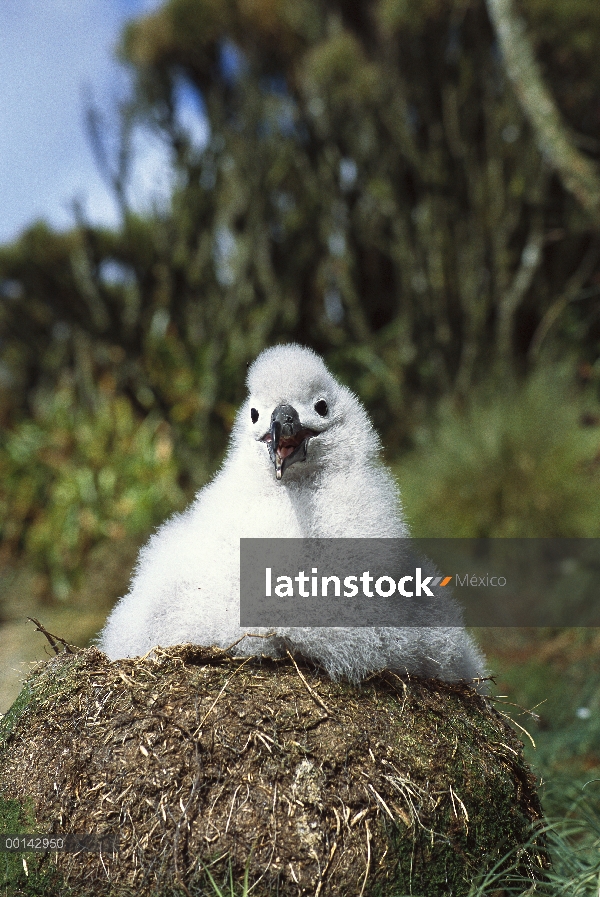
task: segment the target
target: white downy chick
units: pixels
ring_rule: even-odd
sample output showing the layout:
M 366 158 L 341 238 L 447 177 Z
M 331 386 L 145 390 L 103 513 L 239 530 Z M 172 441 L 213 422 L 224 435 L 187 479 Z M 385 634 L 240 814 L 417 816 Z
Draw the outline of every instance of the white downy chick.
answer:
M 237 414 L 224 464 L 210 484 L 200 490 L 190 508 L 167 521 L 141 550 L 129 592 L 115 606 L 99 638 L 99 647 L 112 659 L 142 655 L 154 647 L 188 643 L 229 647 L 246 633 L 239 625 L 240 538 L 400 538 L 409 536 L 396 483 L 380 459 L 380 442 L 360 401 L 331 375 L 321 358 L 311 350 L 292 344 L 266 349 L 251 366 L 247 380 L 249 395 Z M 407 628 L 278 628 L 275 638 L 243 638 L 233 650 L 240 654 L 280 654 L 288 648 L 320 663 L 333 678 L 343 676 L 354 682 L 381 668 L 453 681 L 483 676 L 485 663 L 461 623 L 461 615 L 453 601 L 444 599 L 434 627 L 429 618 Z

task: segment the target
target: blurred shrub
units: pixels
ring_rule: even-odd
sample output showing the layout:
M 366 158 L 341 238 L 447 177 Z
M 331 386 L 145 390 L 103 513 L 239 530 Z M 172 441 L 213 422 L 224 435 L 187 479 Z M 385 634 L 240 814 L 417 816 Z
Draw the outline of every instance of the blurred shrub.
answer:
M 600 535 L 600 469 L 596 466 L 600 449 L 600 431 L 594 427 L 583 428 L 584 401 L 571 393 L 559 375 L 548 369 L 530 378 L 523 386 L 492 394 L 483 386 L 474 392 L 466 408 L 461 411 L 446 405 L 434 435 L 422 434 L 420 447 L 397 467 L 409 521 L 415 535 L 437 537 L 596 537 Z
M 32 417 L 0 435 L 0 556 L 6 560 L 24 550 L 30 563 L 48 577 L 49 591 L 63 601 L 79 583 L 88 551 L 101 540 L 119 540 L 125 537 L 145 533 L 183 503 L 183 494 L 178 484 L 169 425 L 150 416 L 140 423 L 135 417 L 130 403 L 125 397 L 99 392 L 92 409 L 76 403 L 73 390 L 68 386 L 37 400 Z
M 486 657 L 497 678 L 497 692 L 508 695 L 518 708 L 537 708 L 535 718 L 515 714 L 515 718 L 530 731 L 536 746 L 524 739 L 526 756 L 536 772 L 547 781 L 563 779 L 561 787 L 546 794 L 545 807 L 551 815 L 568 812 L 566 781 L 580 786 L 600 775 L 600 649 L 600 630 L 592 627 L 577 627 L 568 629 L 504 629 L 485 630 L 482 637 Z M 589 793 L 598 793 L 599 781 Z M 514 713 L 510 708 L 502 707 L 505 712 Z

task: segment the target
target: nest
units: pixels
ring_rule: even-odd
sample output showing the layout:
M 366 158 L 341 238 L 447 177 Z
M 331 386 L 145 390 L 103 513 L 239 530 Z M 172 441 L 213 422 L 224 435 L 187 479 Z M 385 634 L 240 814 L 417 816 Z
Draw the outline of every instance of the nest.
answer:
M 469 687 L 384 673 L 372 676 L 360 686 L 330 681 L 324 673 L 295 659 L 235 658 L 221 650 L 182 645 L 141 658 L 111 662 L 96 648 L 60 654 L 36 668 L 0 726 L 0 830 L 119 835 L 119 851 L 31 854 L 9 857 L 0 881 L 12 894 L 212 895 L 218 886 L 247 879 L 254 895 L 363 897 L 396 894 L 466 895 L 474 879 L 512 851 L 521 870 L 534 879 L 546 863 L 541 836 L 534 833 L 542 815 L 533 777 L 524 762 L 519 738 L 488 700 Z

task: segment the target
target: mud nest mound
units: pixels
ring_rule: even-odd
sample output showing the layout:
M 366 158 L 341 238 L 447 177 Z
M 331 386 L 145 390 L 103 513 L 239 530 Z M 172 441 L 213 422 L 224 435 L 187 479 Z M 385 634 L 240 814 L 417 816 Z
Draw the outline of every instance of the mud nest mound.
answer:
M 239 659 L 219 650 L 181 645 L 141 659 L 111 662 L 96 648 L 60 654 L 36 668 L 10 711 L 0 721 L 0 832 L 85 833 L 119 836 L 118 850 L 1 855 L 0 884 L 13 894 L 134 895 L 212 895 L 221 887 L 240 894 L 245 875 L 254 895 L 365 897 L 369 895 L 466 895 L 473 880 L 512 850 L 521 871 L 534 879 L 546 863 L 541 837 L 534 834 L 542 814 L 533 778 L 524 762 L 519 738 L 490 702 L 469 687 L 380 673 L 358 686 L 330 681 L 323 673 L 297 660 Z

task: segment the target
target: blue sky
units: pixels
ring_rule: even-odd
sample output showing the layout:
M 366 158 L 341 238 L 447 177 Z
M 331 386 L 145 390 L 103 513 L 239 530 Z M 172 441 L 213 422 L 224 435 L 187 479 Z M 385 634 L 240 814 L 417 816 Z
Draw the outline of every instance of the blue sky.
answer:
M 119 97 L 126 93 L 129 82 L 126 74 L 112 56 L 122 27 L 129 18 L 161 5 L 158 0 L 0 0 L 0 244 L 9 241 L 34 220 L 42 218 L 61 230 L 73 224 L 72 202 L 75 197 L 82 203 L 90 222 L 116 224 L 117 214 L 113 201 L 97 170 L 85 133 L 84 115 L 86 90 L 109 119 Z M 133 204 L 140 209 L 168 192 L 170 180 L 167 150 L 158 137 L 142 131 L 136 138 L 137 161 L 131 194 Z M 193 126 L 202 131 L 195 109 L 181 110 Z

